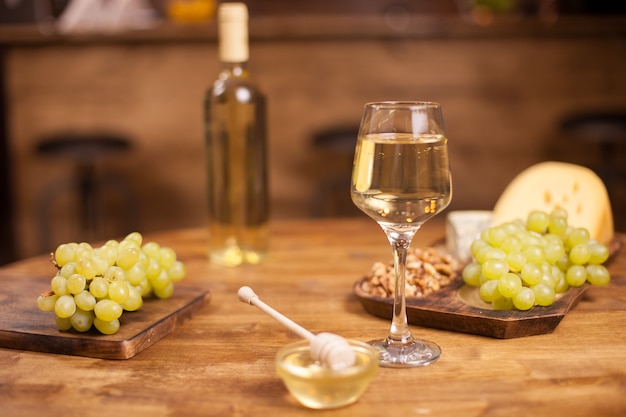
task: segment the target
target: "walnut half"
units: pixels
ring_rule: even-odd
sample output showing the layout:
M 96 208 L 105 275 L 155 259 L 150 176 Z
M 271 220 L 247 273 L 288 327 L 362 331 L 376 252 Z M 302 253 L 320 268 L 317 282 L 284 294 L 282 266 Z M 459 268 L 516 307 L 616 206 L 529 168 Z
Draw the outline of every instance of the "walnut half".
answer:
M 451 256 L 443 253 L 432 247 L 424 248 L 410 248 L 407 257 L 406 280 L 405 294 L 407 298 L 411 297 L 416 298 L 422 297 L 432 293 L 453 282 L 459 275 L 459 263 Z M 383 297 L 394 297 L 394 271 L 393 260 L 386 264 L 379 262 L 374 263 L 370 274 L 361 282 L 361 289 L 369 295 Z

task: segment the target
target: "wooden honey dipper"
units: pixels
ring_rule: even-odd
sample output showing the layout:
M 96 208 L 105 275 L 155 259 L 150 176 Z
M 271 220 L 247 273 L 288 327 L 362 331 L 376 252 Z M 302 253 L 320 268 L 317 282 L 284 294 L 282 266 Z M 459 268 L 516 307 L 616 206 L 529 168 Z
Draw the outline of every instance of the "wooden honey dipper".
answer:
M 354 365 L 356 356 L 346 339 L 338 335 L 331 333 L 323 332 L 316 335 L 288 318 L 272 308 L 261 300 L 250 287 L 244 286 L 238 290 L 238 297 L 240 301 L 257 307 L 272 317 L 292 331 L 310 342 L 311 352 L 313 359 L 334 370 L 342 369 Z

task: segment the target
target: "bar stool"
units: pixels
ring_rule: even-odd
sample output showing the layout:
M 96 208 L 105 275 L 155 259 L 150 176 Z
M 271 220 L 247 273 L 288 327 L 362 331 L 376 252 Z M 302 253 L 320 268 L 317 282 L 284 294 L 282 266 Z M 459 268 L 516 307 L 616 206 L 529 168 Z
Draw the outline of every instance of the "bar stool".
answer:
M 351 169 L 358 132 L 358 128 L 340 127 L 322 131 L 314 135 L 312 139 L 312 147 L 320 154 L 324 164 L 325 174 L 320 180 L 314 195 L 312 205 L 312 215 L 316 217 L 350 217 L 361 213 L 353 204 L 350 197 Z
M 78 210 L 82 239 L 86 241 L 106 238 L 103 234 L 108 213 L 103 195 L 105 191 L 117 193 L 121 198 L 125 207 L 123 219 L 125 226 L 124 232 L 136 230 L 138 218 L 138 206 L 135 194 L 127 182 L 110 173 L 99 173 L 97 166 L 108 158 L 118 156 L 128 152 L 131 148 L 131 140 L 122 135 L 103 133 L 99 134 L 60 133 L 44 137 L 39 143 L 36 149 L 38 155 L 56 159 L 74 167 L 74 173 L 71 177 L 53 181 L 45 186 L 38 199 L 38 215 L 43 251 L 48 251 L 52 248 L 51 235 L 52 218 L 49 208 L 51 203 L 63 193 L 72 192 L 77 193 L 79 204 Z
M 596 168 L 600 177 L 604 180 L 606 185 L 610 189 L 618 173 L 618 167 L 615 161 L 615 152 L 618 145 L 622 144 L 626 144 L 626 113 L 618 112 L 591 112 L 572 115 L 564 119 L 561 124 L 561 128 L 562 132 L 576 140 L 597 145 L 600 150 L 600 157 L 599 166 Z
M 618 159 L 619 154 L 618 150 L 620 146 L 626 146 L 626 111 L 595 111 L 593 112 L 584 112 L 573 114 L 563 119 L 560 126 L 561 132 L 571 139 L 585 143 L 597 146 L 600 153 L 600 159 L 592 168 L 605 183 L 612 202 L 616 226 L 620 230 L 626 229 L 626 220 L 623 216 L 625 200 L 617 188 L 625 184 L 626 171 Z

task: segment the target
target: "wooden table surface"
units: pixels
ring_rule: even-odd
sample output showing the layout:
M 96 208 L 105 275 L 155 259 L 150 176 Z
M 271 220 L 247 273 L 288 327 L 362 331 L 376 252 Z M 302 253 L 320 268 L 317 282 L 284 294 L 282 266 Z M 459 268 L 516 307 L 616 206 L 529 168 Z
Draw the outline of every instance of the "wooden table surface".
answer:
M 552 334 L 504 340 L 411 326 L 414 335 L 436 341 L 444 351 L 441 360 L 427 367 L 408 369 L 381 368 L 364 395 L 354 405 L 330 411 L 313 411 L 296 404 L 274 371 L 274 356 L 278 348 L 298 338 L 258 309 L 239 302 L 235 293 L 241 285 L 250 285 L 264 301 L 313 332 L 328 331 L 364 341 L 388 334 L 389 322 L 366 314 L 351 289 L 354 282 L 369 270 L 373 262 L 392 258 L 384 234 L 372 220 L 360 219 L 284 221 L 273 224 L 272 250 L 265 264 L 228 270 L 209 264 L 206 259 L 206 233 L 204 229 L 172 231 L 145 237 L 174 248 L 188 267 L 188 277 L 178 284 L 209 288 L 212 300 L 166 337 L 129 360 L 107 360 L 0 348 L 0 415 L 5 416 L 229 416 L 304 416 L 308 415 L 365 416 L 569 416 L 626 416 L 626 249 L 611 263 L 612 281 L 607 287 L 592 287 Z M 51 273 L 48 258 L 44 256 L 12 264 L 0 269 L 0 282 L 10 275 L 13 279 Z M 424 225 L 413 244 L 423 246 L 443 237 L 443 215 Z

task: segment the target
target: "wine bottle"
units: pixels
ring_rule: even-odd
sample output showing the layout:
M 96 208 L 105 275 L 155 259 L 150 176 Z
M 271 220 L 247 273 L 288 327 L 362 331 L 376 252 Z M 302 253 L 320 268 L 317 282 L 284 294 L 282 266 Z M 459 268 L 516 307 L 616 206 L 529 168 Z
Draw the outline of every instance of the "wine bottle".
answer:
M 269 215 L 266 128 L 266 97 L 252 77 L 248 68 L 249 53 L 248 36 L 248 7 L 242 3 L 221 3 L 218 10 L 219 59 L 223 68 L 205 97 L 205 123 L 208 193 L 209 252 L 211 262 L 223 265 L 234 266 L 259 263 L 265 256 L 268 246 L 268 225 Z

